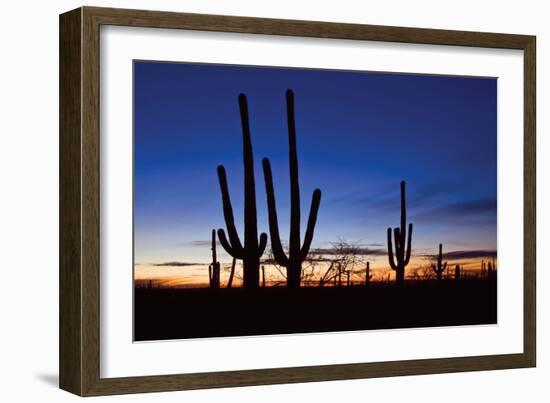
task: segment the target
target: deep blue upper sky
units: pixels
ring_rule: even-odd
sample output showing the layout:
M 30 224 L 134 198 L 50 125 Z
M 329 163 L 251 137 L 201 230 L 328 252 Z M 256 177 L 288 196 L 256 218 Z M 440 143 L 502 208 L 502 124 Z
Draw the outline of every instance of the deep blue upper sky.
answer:
M 225 227 L 216 171 L 217 164 L 225 165 L 237 223 L 242 224 L 243 181 L 241 129 L 237 98 L 240 92 L 247 94 L 254 152 L 259 226 L 261 231 L 268 232 L 265 210 L 265 195 L 261 159 L 268 156 L 272 164 L 282 238 L 288 238 L 289 184 L 285 92 L 289 87 L 294 90 L 301 188 L 303 233 L 313 188 L 320 187 L 322 198 L 313 246 L 321 247 L 341 238 L 385 249 L 385 228 L 399 224 L 399 181 L 406 180 L 409 221 L 414 223 L 413 248 L 417 251 L 434 250 L 441 241 L 450 250 L 496 249 L 497 117 L 496 101 L 497 79 L 278 68 L 149 62 L 136 61 L 134 65 L 135 95 L 135 262 L 184 261 L 207 261 L 210 249 L 204 244 L 213 228 Z

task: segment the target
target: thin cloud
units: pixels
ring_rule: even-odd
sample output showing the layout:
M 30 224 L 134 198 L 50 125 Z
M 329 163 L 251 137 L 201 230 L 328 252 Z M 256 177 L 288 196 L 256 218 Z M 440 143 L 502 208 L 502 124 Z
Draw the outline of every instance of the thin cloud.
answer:
M 454 217 L 459 218 L 490 215 L 489 214 L 496 216 L 497 208 L 497 203 L 496 198 L 484 198 L 482 199 L 451 203 L 435 207 L 413 215 L 413 219 L 432 220 L 440 220 L 444 218 Z
M 497 250 L 462 250 L 460 251 L 454 251 L 443 253 L 443 258 L 448 260 L 469 259 L 482 258 L 497 257 Z M 433 258 L 436 255 L 432 254 L 426 254 L 422 256 Z
M 211 246 L 212 242 L 211 240 L 194 240 L 187 243 L 193 246 Z M 220 244 L 218 240 L 216 240 L 216 244 L 218 245 Z
M 369 255 L 380 256 L 388 254 L 385 249 L 377 248 L 372 248 L 362 247 L 360 248 L 342 248 L 338 249 L 328 248 L 321 248 L 313 249 L 309 252 L 312 254 L 327 255 L 331 256 L 344 254 L 349 253 L 349 254 L 364 255 Z
M 450 193 L 456 192 L 461 188 L 462 184 L 457 182 L 444 181 L 446 182 L 435 182 L 423 185 L 417 188 L 407 186 L 407 202 L 408 206 L 414 208 L 419 207 L 428 202 L 432 202 L 436 199 L 441 198 L 441 196 L 448 197 Z M 399 209 L 400 203 L 399 188 L 398 183 L 392 190 L 386 193 L 378 193 L 365 196 L 354 200 L 353 203 L 362 205 L 365 208 L 381 211 L 392 211 Z
M 185 267 L 201 265 L 200 263 L 185 262 L 173 261 L 171 262 L 153 263 L 152 266 L 161 267 L 171 266 L 176 267 Z

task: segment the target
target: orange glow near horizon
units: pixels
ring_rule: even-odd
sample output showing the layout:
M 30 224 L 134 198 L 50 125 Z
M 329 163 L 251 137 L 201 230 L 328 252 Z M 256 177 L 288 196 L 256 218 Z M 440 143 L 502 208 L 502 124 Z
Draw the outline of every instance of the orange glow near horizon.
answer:
M 208 274 L 208 263 L 200 264 L 196 264 L 182 267 L 178 266 L 147 264 L 136 264 L 134 272 L 135 286 L 145 286 L 187 288 L 208 287 L 209 283 Z M 490 262 L 494 265 L 498 261 L 490 257 L 472 259 L 448 260 L 447 269 L 442 276 L 452 278 L 457 264 L 463 269 L 464 276 L 480 276 L 482 261 Z M 412 258 L 406 269 L 406 278 L 420 280 L 428 278 L 432 275 L 432 261 L 424 256 L 420 258 Z M 387 258 L 380 257 L 370 263 L 370 272 L 373 276 L 371 281 L 395 281 L 395 272 L 389 267 Z M 285 269 L 269 264 L 264 264 L 266 281 L 266 286 L 279 286 L 285 284 Z M 305 282 L 304 286 L 315 286 L 319 284 L 319 280 L 329 267 L 329 262 L 318 262 L 313 268 L 307 264 L 303 264 L 303 271 L 310 274 L 309 280 Z M 365 278 L 365 263 L 355 264 L 351 271 L 350 280 L 352 285 L 364 284 Z M 221 276 L 221 287 L 225 287 L 229 277 L 231 264 L 222 263 Z M 240 287 L 242 283 L 242 263 L 237 262 L 233 284 L 234 287 Z M 344 274 L 342 282 L 346 285 L 347 279 Z M 325 286 L 331 286 L 333 282 L 328 282 Z M 260 283 L 262 278 L 260 272 Z

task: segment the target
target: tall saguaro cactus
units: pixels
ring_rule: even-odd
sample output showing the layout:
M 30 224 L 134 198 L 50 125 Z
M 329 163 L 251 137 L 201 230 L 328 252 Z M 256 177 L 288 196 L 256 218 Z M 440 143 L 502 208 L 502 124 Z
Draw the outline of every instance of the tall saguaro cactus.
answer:
M 212 262 L 209 266 L 209 282 L 211 288 L 220 288 L 220 264 L 217 260 L 216 247 L 216 232 L 213 228 L 212 233 L 212 244 L 211 248 L 212 254 Z
M 290 185 L 290 232 L 288 257 L 285 253 L 280 239 L 272 173 L 269 159 L 263 158 L 263 167 L 267 198 L 270 237 L 274 257 L 279 265 L 286 267 L 288 288 L 299 288 L 301 280 L 301 266 L 309 251 L 313 237 L 322 192 L 317 188 L 313 192 L 309 216 L 303 244 L 301 246 L 300 221 L 300 196 L 298 172 L 298 165 L 294 109 L 294 96 L 292 91 L 288 90 L 286 94 L 289 150 Z
M 407 240 L 406 223 L 406 212 L 405 181 L 401 181 L 400 187 L 401 191 L 401 212 L 400 227 L 393 228 L 393 234 L 395 246 L 395 255 L 392 246 L 392 229 L 388 227 L 387 232 L 388 256 L 391 268 L 396 272 L 396 284 L 403 284 L 405 276 L 405 267 L 409 264 L 411 253 L 411 242 L 413 227 L 412 223 L 409 224 L 408 233 L 408 238 Z
M 263 232 L 258 239 L 256 200 L 253 155 L 249 124 L 247 100 L 245 94 L 239 94 L 239 103 L 242 129 L 243 145 L 244 179 L 244 245 L 240 240 L 235 225 L 232 206 L 229 194 L 225 169 L 221 164 L 217 169 L 222 198 L 223 210 L 229 241 L 223 229 L 218 229 L 218 237 L 222 246 L 232 257 L 243 261 L 243 287 L 248 288 L 257 288 L 259 284 L 259 260 L 265 249 L 267 242 L 267 235 Z
M 442 244 L 439 244 L 439 252 L 437 260 L 437 263 L 432 265 L 432 268 L 436 275 L 436 277 L 438 281 L 442 279 L 442 275 L 445 270 L 446 270 L 447 266 L 447 262 L 446 261 L 443 265 L 442 260 Z

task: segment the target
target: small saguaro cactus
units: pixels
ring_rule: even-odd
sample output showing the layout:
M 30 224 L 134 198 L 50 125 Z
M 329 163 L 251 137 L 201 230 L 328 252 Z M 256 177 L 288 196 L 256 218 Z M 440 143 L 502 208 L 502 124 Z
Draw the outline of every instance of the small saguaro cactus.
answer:
M 388 256 L 391 268 L 396 272 L 396 284 L 403 284 L 405 276 L 405 267 L 409 264 L 411 253 L 411 242 L 413 227 L 412 223 L 409 224 L 408 231 L 408 238 L 407 240 L 406 223 L 406 210 L 405 187 L 405 181 L 401 181 L 400 187 L 401 189 L 401 212 L 400 227 L 396 227 L 393 231 L 395 247 L 395 256 L 392 247 L 392 229 L 388 227 L 387 232 Z
M 285 252 L 280 239 L 279 228 L 271 167 L 269 159 L 263 158 L 263 167 L 266 190 L 270 237 L 274 258 L 278 264 L 286 268 L 287 274 L 287 288 L 299 288 L 301 284 L 302 263 L 306 258 L 312 242 L 321 196 L 321 189 L 315 189 L 312 196 L 310 211 L 303 245 L 301 245 L 300 222 L 300 194 L 298 172 L 298 165 L 294 108 L 294 96 L 291 90 L 286 91 L 289 156 L 290 182 L 290 232 L 288 256 Z
M 442 244 L 439 244 L 439 252 L 437 260 L 437 263 L 432 265 L 432 268 L 436 275 L 436 277 L 438 281 L 442 279 L 442 275 L 445 270 L 446 270 L 447 266 L 447 262 L 446 261 L 443 265 L 442 260 Z
M 217 260 L 216 247 L 216 232 L 213 228 L 212 233 L 212 242 L 211 246 L 212 256 L 212 262 L 209 266 L 209 284 L 211 288 L 216 288 L 216 289 L 220 287 L 220 264 Z
M 496 276 L 497 269 L 495 261 L 495 257 L 492 258 L 492 264 L 490 261 L 488 264 L 488 274 L 490 278 L 495 278 Z
M 371 280 L 373 276 L 370 272 L 370 262 L 367 261 L 366 263 L 365 276 L 365 286 L 369 286 Z
M 225 169 L 222 164 L 217 168 L 220 187 L 222 196 L 223 212 L 229 239 L 228 241 L 224 229 L 218 229 L 218 237 L 222 246 L 230 256 L 243 261 L 243 288 L 257 288 L 259 284 L 259 262 L 267 243 L 267 235 L 263 232 L 258 239 L 256 200 L 253 155 L 249 124 L 247 100 L 245 94 L 239 94 L 239 103 L 242 129 L 243 145 L 244 179 L 244 245 L 240 241 L 234 221 L 233 211 L 229 194 Z
M 261 279 L 262 283 L 262 287 L 264 287 L 266 286 L 266 282 L 265 267 L 263 264 L 261 267 L 262 281 Z
M 460 280 L 461 276 L 461 271 L 462 271 L 461 267 L 457 264 L 455 267 L 454 275 L 454 279 L 456 280 Z

